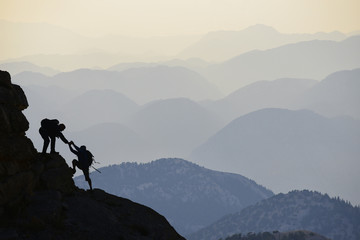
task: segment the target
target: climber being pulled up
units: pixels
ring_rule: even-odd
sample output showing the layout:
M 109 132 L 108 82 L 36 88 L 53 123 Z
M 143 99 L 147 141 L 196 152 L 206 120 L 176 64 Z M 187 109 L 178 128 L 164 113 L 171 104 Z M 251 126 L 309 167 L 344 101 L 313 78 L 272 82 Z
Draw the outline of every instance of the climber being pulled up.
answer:
M 73 159 L 72 163 L 73 173 L 77 172 L 76 171 L 76 167 L 77 167 L 82 170 L 85 177 L 85 179 L 88 183 L 91 191 L 92 189 L 92 183 L 89 174 L 89 168 L 91 165 L 93 161 L 93 156 L 91 152 L 86 149 L 86 146 L 82 146 L 79 148 L 78 146 L 74 145 L 76 144 L 72 141 L 68 143 L 71 152 L 78 156 L 78 160 Z

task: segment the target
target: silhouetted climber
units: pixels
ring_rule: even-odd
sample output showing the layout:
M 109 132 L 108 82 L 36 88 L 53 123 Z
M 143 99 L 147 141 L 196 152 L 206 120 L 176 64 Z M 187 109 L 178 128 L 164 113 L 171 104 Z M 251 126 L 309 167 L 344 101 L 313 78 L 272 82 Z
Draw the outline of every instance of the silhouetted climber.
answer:
M 41 126 L 39 130 L 39 132 L 42 137 L 44 141 L 42 152 L 42 153 L 46 153 L 49 143 L 51 140 L 51 144 L 50 149 L 51 147 L 50 153 L 59 153 L 55 151 L 55 147 L 56 137 L 61 139 L 64 143 L 68 144 L 68 140 L 66 139 L 62 133 L 62 131 L 66 128 L 64 124 L 59 124 L 59 121 L 56 119 L 51 119 L 53 120 L 47 119 L 43 119 L 41 122 Z
M 73 173 L 77 172 L 76 171 L 76 167 L 77 167 L 82 170 L 85 177 L 85 179 L 88 183 L 91 191 L 92 189 L 92 183 L 89 174 L 89 168 L 91 165 L 93 160 L 93 156 L 91 152 L 86 149 L 86 146 L 81 146 L 80 148 L 75 145 L 73 141 L 72 141 L 68 143 L 70 150 L 70 151 L 76 155 L 77 155 L 78 159 L 78 160 L 73 159 L 72 163 L 73 169 Z M 76 148 L 74 149 L 72 148 L 72 144 Z

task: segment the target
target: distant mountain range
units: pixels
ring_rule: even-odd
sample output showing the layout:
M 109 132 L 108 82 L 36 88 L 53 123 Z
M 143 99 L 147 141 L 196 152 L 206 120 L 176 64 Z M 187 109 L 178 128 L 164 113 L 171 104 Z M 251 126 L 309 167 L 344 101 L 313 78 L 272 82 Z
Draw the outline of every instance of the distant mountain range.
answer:
M 68 89 L 85 91 L 95 89 L 110 89 L 115 90 L 121 93 L 126 93 L 126 96 L 138 103 L 143 104 L 153 100 L 181 97 L 189 98 L 196 101 L 200 100 L 218 98 L 221 94 L 214 85 L 210 83 L 198 73 L 182 67 L 155 66 L 153 67 L 146 67 L 129 69 L 120 72 L 100 70 L 80 69 L 75 71 L 60 73 L 52 77 L 47 77 L 37 73 L 23 72 L 13 77 L 15 83 L 19 83 L 24 85 L 33 84 L 45 86 L 53 85 Z
M 345 39 L 347 35 L 339 32 L 308 34 L 288 34 L 280 33 L 273 28 L 269 26 L 258 24 L 239 31 L 221 31 L 211 32 L 205 35 L 197 42 L 184 49 L 178 56 L 182 58 L 191 58 L 196 57 L 211 61 L 224 61 L 249 51 L 256 50 L 264 50 L 273 48 L 292 43 L 317 39 L 320 40 L 327 40 L 340 41 Z
M 334 240 L 356 240 L 360 238 L 360 208 L 353 206 L 345 201 L 315 192 L 305 190 L 303 191 L 293 191 L 286 194 L 279 194 L 248 207 L 237 213 L 229 215 L 205 228 L 187 237 L 188 240 L 215 240 L 239 233 L 246 234 L 250 232 L 256 233 L 269 231 L 272 232 L 276 230 L 283 232 L 298 229 L 303 229 L 316 232 Z
M 328 76 L 308 90 L 304 92 L 303 96 L 299 97 L 297 101 L 294 105 L 295 108 L 302 108 L 309 109 L 322 115 L 332 117 L 341 115 L 345 115 L 360 119 L 360 109 L 359 105 L 360 101 L 360 68 L 350 70 L 336 72 Z
M 11 75 L 15 75 L 22 72 L 26 71 L 31 72 L 40 73 L 44 75 L 51 76 L 56 74 L 60 72 L 59 71 L 51 68 L 49 67 L 41 67 L 32 63 L 28 62 L 6 62 L 8 63 L 4 63 L 0 64 L 0 69 L 2 69 L 8 71 Z
M 272 196 L 272 192 L 257 184 L 255 182 L 237 174 L 226 173 L 209 170 L 184 160 L 180 159 L 160 159 L 147 164 L 127 163 L 105 167 L 99 170 L 103 173 L 92 172 L 91 176 L 94 186 L 105 190 L 118 196 L 125 197 L 145 205 L 149 206 L 165 216 L 174 227 L 182 234 L 188 234 L 198 230 L 208 225 L 226 214 L 232 213 L 240 210 L 265 198 Z M 87 184 L 84 180 L 82 175 L 74 179 L 77 186 L 83 188 L 87 188 Z
M 341 41 L 348 37 L 359 34 L 359 32 L 347 34 L 339 32 L 307 34 L 288 34 L 280 33 L 270 26 L 262 25 L 256 25 L 237 31 L 223 31 L 211 32 L 203 36 L 198 35 L 190 36 L 177 36 L 140 38 L 114 35 L 95 38 L 86 37 L 60 27 L 42 23 L 17 23 L 0 20 L 0 27 L 3 35 L 7 37 L 0 40 L 0 49 L 3 54 L 0 63 L 21 62 L 26 62 L 63 71 L 71 71 L 81 68 L 106 69 L 116 65 L 118 69 L 124 67 L 123 63 L 141 62 L 146 63 L 163 62 L 163 65 L 174 66 L 167 60 L 174 59 L 188 60 L 193 59 L 201 59 L 207 61 L 220 63 L 251 51 L 258 50 L 262 51 L 277 48 L 284 45 L 307 41 L 318 40 Z M 279 76 L 259 79 L 266 80 L 287 77 L 314 78 L 310 76 L 296 76 L 283 74 Z M 29 44 L 13 41 L 15 39 L 29 39 L 33 40 Z M 335 71 L 348 68 L 338 67 Z M 183 66 L 189 67 L 189 64 L 177 64 Z
M 146 38 L 111 35 L 96 37 L 87 37 L 64 28 L 50 24 L 42 23 L 31 23 L 13 22 L 0 20 L 0 27 L 2 36 L 7 36 L 0 39 L 0 52 L 3 52 L 0 60 L 23 61 L 28 61 L 41 66 L 48 66 L 56 69 L 69 71 L 69 67 L 72 69 L 79 68 L 103 67 L 110 66 L 125 60 L 130 61 L 142 59 L 147 61 L 171 56 L 175 54 L 196 41 L 201 37 L 196 35 L 180 36 L 146 37 Z M 26 44 L 21 40 L 28 39 Z
M 251 112 L 265 108 L 281 108 L 294 109 L 296 104 L 298 103 L 305 93 L 318 83 L 317 81 L 309 79 L 297 79 L 286 78 L 282 79 L 278 79 L 271 81 L 260 81 L 250 84 L 235 91 L 224 98 L 214 101 L 201 102 L 204 107 L 215 113 L 223 118 L 225 122 L 229 122 L 241 116 Z M 307 105 L 311 108 L 311 103 Z
M 187 158 L 192 151 L 191 158 L 208 167 L 241 173 L 265 184 L 274 184 L 271 189 L 286 191 L 291 189 L 280 187 L 287 183 L 281 181 L 281 174 L 290 175 L 290 162 L 298 162 L 298 164 L 309 161 L 311 166 L 316 165 L 319 169 L 323 160 L 341 166 L 335 170 L 325 164 L 320 172 L 328 173 L 324 179 L 329 179 L 336 174 L 342 176 L 341 170 L 352 169 L 351 162 L 358 153 L 357 149 L 359 126 L 357 122 L 344 117 L 331 120 L 319 116 L 313 119 L 309 117 L 303 124 L 311 129 L 304 132 L 295 117 L 292 123 L 287 123 L 283 126 L 276 126 L 275 113 L 271 113 L 274 125 L 268 125 L 268 115 L 255 114 L 257 118 L 251 125 L 239 127 L 243 129 L 239 133 L 235 128 L 230 131 L 232 135 L 209 146 L 208 138 L 215 134 L 229 122 L 249 112 L 269 107 L 279 107 L 293 109 L 308 108 L 330 117 L 347 114 L 359 119 L 360 113 L 357 107 L 360 101 L 358 88 L 360 73 L 359 68 L 351 71 L 343 71 L 332 74 L 320 82 L 306 79 L 283 79 L 258 82 L 241 89 L 218 101 L 197 103 L 184 98 L 159 100 L 140 106 L 124 95 L 114 90 L 93 90 L 83 93 L 54 86 L 43 87 L 30 84 L 44 81 L 53 79 L 42 75 L 45 79 L 38 78 L 39 74 L 27 73 L 34 78 L 28 79 L 21 73 L 17 82 L 28 82 L 24 89 L 31 105 L 25 113 L 30 123 L 29 135 L 39 150 L 43 141 L 37 132 L 42 118 L 57 118 L 66 124 L 65 135 L 69 135 L 80 144 L 85 144 L 92 148 L 105 149 L 96 151 L 96 155 L 104 165 L 124 161 L 148 162 L 153 159 L 170 156 Z M 328 191 L 331 182 L 335 181 L 331 194 L 346 193 L 342 196 L 357 202 L 356 190 L 344 189 L 339 187 L 341 183 L 351 186 L 354 174 L 347 174 L 338 180 L 305 181 L 303 185 L 297 184 L 298 188 L 307 188 Z M 243 161 L 268 165 L 267 159 L 275 159 L 281 163 L 275 173 L 270 173 L 260 169 L 261 175 L 252 167 L 243 171 Z M 121 153 L 107 141 L 99 141 L 99 139 L 108 139 L 120 145 Z M 96 131 L 96 137 L 83 133 L 84 129 Z M 97 128 L 104 129 L 110 136 L 102 135 Z M 131 135 L 130 139 L 138 139 L 125 144 L 125 138 Z M 238 137 L 242 139 L 244 146 L 236 145 Z M 270 133 L 273 127 L 278 131 L 277 135 Z M 284 146 L 282 138 L 291 139 Z M 199 150 L 193 151 L 198 147 L 206 149 L 200 154 Z M 317 130 L 316 124 L 319 119 L 323 119 Z M 99 79 L 104 73 L 100 72 L 94 79 Z M 294 182 L 302 182 L 294 174 Z M 256 123 L 265 130 L 261 133 Z M 266 181 L 266 176 L 271 177 L 271 181 Z M 68 153 L 67 145 L 62 149 Z M 339 165 L 341 157 L 346 159 Z M 111 76 L 114 72 L 105 72 Z M 106 130 L 115 127 L 114 131 Z M 268 139 L 272 135 L 275 139 Z M 259 147 L 265 150 L 258 151 Z M 225 163 L 220 164 L 219 159 Z M 68 158 L 73 158 L 71 153 Z M 92 78 L 86 79 L 91 82 Z M 281 113 L 278 118 L 282 118 Z M 311 174 L 315 177 L 316 173 Z
M 211 64 L 210 63 L 199 58 L 192 58 L 184 60 L 180 59 L 173 59 L 164 61 L 154 62 L 130 62 L 120 63 L 113 66 L 107 69 L 107 70 L 114 71 L 122 71 L 133 68 L 152 67 L 160 66 L 179 67 L 184 67 L 194 71 L 196 71 L 205 67 Z
M 360 110 L 359 106 L 360 100 L 360 68 L 342 71 L 333 73 L 320 81 L 308 79 L 295 79 L 287 78 L 270 81 L 259 81 L 241 88 L 221 99 L 214 101 L 209 101 L 200 103 L 206 108 L 222 117 L 227 122 L 248 113 L 265 108 L 283 108 L 296 110 L 299 109 L 308 109 L 325 116 L 330 117 L 345 115 L 360 119 Z
M 193 149 L 200 145 L 212 135 L 223 127 L 224 123 L 218 116 L 207 110 L 197 103 L 185 98 L 178 98 L 174 99 L 170 99 L 155 101 L 145 105 L 137 112 L 130 117 L 124 124 L 142 136 L 165 150 L 165 156 L 172 156 L 183 157 L 188 156 Z
M 319 40 L 296 42 L 264 50 L 254 50 L 243 53 L 223 62 L 213 64 L 197 59 L 191 59 L 187 61 L 179 60 L 153 62 L 149 63 L 145 62 L 121 63 L 108 68 L 112 71 L 88 70 L 84 69 L 58 74 L 51 79 L 52 84 L 67 87 L 79 88 L 79 84 L 74 86 L 74 82 L 79 83 L 82 88 L 109 88 L 117 90 L 128 95 L 134 101 L 143 103 L 154 97 L 155 92 L 160 98 L 179 97 L 188 97 L 194 100 L 214 99 L 222 97 L 222 93 L 226 95 L 242 87 L 258 81 L 271 80 L 285 78 L 295 78 L 320 80 L 333 72 L 352 69 L 360 67 L 360 57 L 356 53 L 360 51 L 360 36 L 356 35 L 341 41 Z M 148 89 L 154 86 L 161 86 L 168 91 L 147 92 L 140 89 Z M 33 75 L 17 75 L 15 79 L 26 79 L 32 82 Z M 84 60 L 71 57 L 64 62 L 81 62 Z M 109 56 L 103 56 L 98 58 L 99 63 L 102 59 L 113 58 Z M 18 63 L 18 69 L 27 69 Z M 20 61 L 28 61 L 34 63 L 34 61 L 24 59 Z M 42 76 L 35 76 L 43 80 Z M 99 80 L 106 81 L 100 84 Z M 185 87 L 188 91 L 183 93 Z M 40 68 L 38 71 L 44 72 Z
M 237 56 L 227 61 L 218 64 L 210 65 L 201 72 L 208 80 L 214 83 L 226 94 L 254 82 L 262 80 L 270 80 L 282 78 L 299 78 L 322 79 L 334 72 L 349 69 L 359 68 L 360 64 L 360 55 L 356 54 L 360 49 L 360 36 L 354 36 L 339 42 L 324 40 L 319 40 L 307 41 L 290 44 L 267 50 L 255 50 Z
M 137 111 L 139 110 L 139 105 L 134 102 L 124 95 L 118 92 L 109 89 L 107 90 L 91 90 L 84 93 L 69 101 L 60 107 L 58 110 L 63 117 L 63 121 L 71 123 L 72 129 L 83 129 L 97 124 L 109 122 L 122 122 Z
M 33 85 L 24 88 L 29 100 L 32 104 L 25 113 L 30 123 L 30 129 L 27 135 L 32 138 L 36 147 L 41 150 L 42 140 L 38 132 L 41 120 L 45 118 L 56 118 L 67 126 L 64 134 L 78 143 L 98 148 L 97 155 L 103 164 L 112 164 L 124 161 L 133 161 L 142 162 L 169 156 L 184 157 L 189 155 L 193 149 L 202 144 L 209 137 L 222 128 L 224 124 L 221 118 L 206 109 L 199 104 L 186 98 L 159 100 L 140 106 L 122 94 L 113 90 L 93 90 L 82 93 L 67 90 L 57 87 L 44 87 Z M 68 152 L 67 146 L 58 144 L 63 151 Z M 72 154 L 68 156 L 72 158 Z
M 360 168 L 358 158 L 360 154 L 360 121 L 344 117 L 326 118 L 307 110 L 294 111 L 282 109 L 262 109 L 237 118 L 210 138 L 202 145 L 194 151 L 189 159 L 208 168 L 239 173 L 251 178 L 277 192 L 282 192 L 294 189 L 309 189 L 318 190 L 334 195 L 339 195 L 355 203 L 359 203 L 360 195 L 358 183 L 360 179 L 356 169 Z

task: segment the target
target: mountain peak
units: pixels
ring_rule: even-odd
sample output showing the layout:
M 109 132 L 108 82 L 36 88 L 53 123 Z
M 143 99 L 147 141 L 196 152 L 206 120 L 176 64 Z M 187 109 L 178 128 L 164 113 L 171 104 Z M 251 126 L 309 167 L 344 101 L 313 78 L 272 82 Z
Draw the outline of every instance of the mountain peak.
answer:
M 160 166 L 169 165 L 183 166 L 196 167 L 194 168 L 199 167 L 199 166 L 189 161 L 185 160 L 181 158 L 163 158 L 155 160 L 149 163 L 152 165 L 158 165 Z
M 243 31 L 247 31 L 262 32 L 274 32 L 278 33 L 278 31 L 274 28 L 270 26 L 263 24 L 254 24 L 256 25 L 252 25 L 244 29 Z

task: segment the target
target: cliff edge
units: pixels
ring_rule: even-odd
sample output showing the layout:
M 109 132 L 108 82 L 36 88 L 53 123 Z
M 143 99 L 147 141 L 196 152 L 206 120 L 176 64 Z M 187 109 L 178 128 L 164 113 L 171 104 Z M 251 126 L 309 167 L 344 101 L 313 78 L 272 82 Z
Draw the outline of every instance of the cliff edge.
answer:
M 11 83 L 11 78 L 8 72 L 0 71 L 0 239 L 160 239 L 169 240 L 183 239 L 167 221 L 164 217 L 149 208 L 126 199 L 114 196 L 99 189 L 91 191 L 85 191 L 75 187 L 71 170 L 62 157 L 56 154 L 39 154 L 34 147 L 32 141 L 24 135 L 30 126 L 22 111 L 29 106 L 22 88 Z

